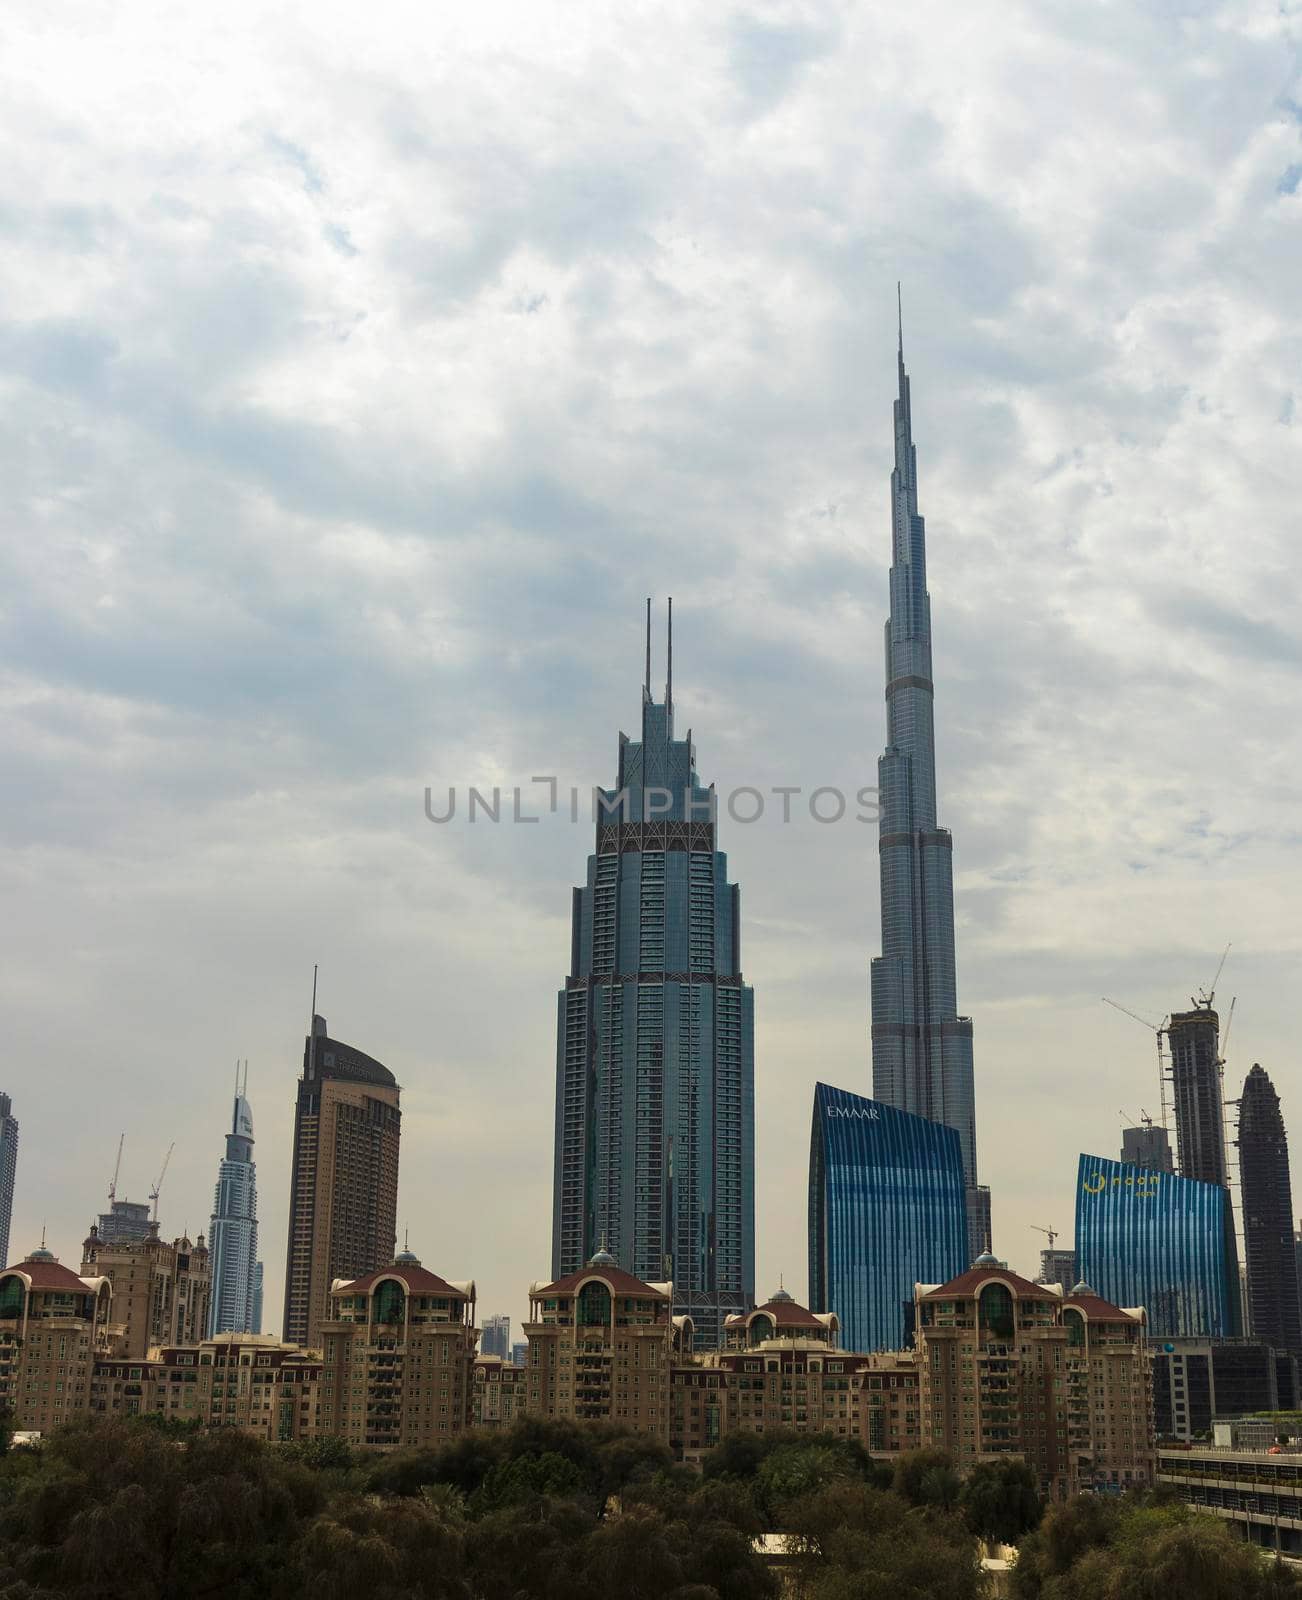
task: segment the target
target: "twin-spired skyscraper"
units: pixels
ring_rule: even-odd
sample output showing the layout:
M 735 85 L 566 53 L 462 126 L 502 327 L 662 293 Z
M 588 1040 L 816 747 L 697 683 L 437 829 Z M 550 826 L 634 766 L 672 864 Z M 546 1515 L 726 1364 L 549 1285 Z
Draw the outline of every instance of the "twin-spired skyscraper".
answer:
M 650 605 L 640 740 L 620 734 L 617 787 L 600 793 L 595 842 L 584 885 L 573 892 L 570 972 L 558 1001 L 552 1273 L 555 1279 L 578 1270 L 603 1246 L 623 1268 L 646 1280 L 674 1282 L 675 1312 L 691 1315 L 699 1345 L 718 1348 L 725 1316 L 750 1309 L 754 1294 L 753 996 L 740 975 L 740 897 L 716 843 L 714 796 L 698 779 L 691 736 L 674 738 L 671 613 L 668 676 L 663 703 L 654 701 L 650 683 Z
M 220 1162 L 209 1235 L 211 1287 L 207 1333 L 238 1332 L 260 1333 L 262 1312 L 262 1264 L 258 1257 L 257 1193 L 252 1114 L 247 1097 L 247 1064 L 242 1085 L 237 1077 L 230 1133 L 226 1137 L 225 1157 Z
M 965 1174 L 970 1260 L 990 1247 L 989 1191 L 977 1182 L 972 1021 L 957 1011 L 951 834 L 937 822 L 930 601 L 927 589 L 925 526 L 918 509 L 916 455 L 911 428 L 910 382 L 905 369 L 901 336 L 897 357 L 899 393 L 894 405 L 894 469 L 891 476 L 892 562 L 890 573 L 890 614 L 885 626 L 887 744 L 879 762 L 879 842 L 882 954 L 871 962 L 873 1096 L 876 1100 L 953 1128 L 958 1134 Z

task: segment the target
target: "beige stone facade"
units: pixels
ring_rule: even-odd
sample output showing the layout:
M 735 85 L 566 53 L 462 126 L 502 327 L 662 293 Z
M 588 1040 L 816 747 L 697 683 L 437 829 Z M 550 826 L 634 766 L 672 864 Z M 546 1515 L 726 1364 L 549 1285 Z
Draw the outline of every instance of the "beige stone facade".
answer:
M 95 1358 L 105 1348 L 112 1311 L 112 1285 L 103 1277 L 80 1277 L 43 1248 L 0 1273 L 0 1410 L 10 1413 L 15 1429 L 45 1432 L 84 1413 L 88 1409 Z
M 528 1375 L 527 1368 L 515 1366 L 497 1356 L 480 1354 L 475 1359 L 472 1378 L 472 1423 L 477 1428 L 508 1428 L 522 1410 L 521 1404 Z
M 143 1359 L 154 1346 L 197 1344 L 208 1332 L 211 1286 L 209 1253 L 202 1234 L 193 1242 L 185 1235 L 169 1242 L 160 1238 L 156 1221 L 144 1239 L 110 1244 L 101 1240 L 94 1224 L 83 1244 L 82 1276 L 105 1276 L 113 1286 L 114 1346 L 125 1356 Z

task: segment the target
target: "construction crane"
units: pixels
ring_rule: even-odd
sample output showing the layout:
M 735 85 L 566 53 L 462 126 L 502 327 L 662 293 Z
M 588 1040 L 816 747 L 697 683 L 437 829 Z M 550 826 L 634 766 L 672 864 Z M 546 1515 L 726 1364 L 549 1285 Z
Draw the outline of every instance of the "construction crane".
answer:
M 1166 1015 L 1160 1024 L 1155 1024 L 1114 1000 L 1106 996 L 1101 998 L 1105 1003 L 1149 1029 L 1155 1035 L 1158 1061 L 1161 1125 L 1165 1130 L 1168 1120 L 1168 1114 L 1166 1090 L 1167 1074 L 1167 1067 L 1164 1043 L 1170 1018 Z
M 113 1177 L 108 1188 L 108 1196 L 110 1213 L 116 1198 L 117 1183 L 119 1176 L 125 1136 L 124 1131 L 120 1137 Z
M 158 1202 L 162 1184 L 175 1147 L 174 1142 L 170 1145 L 157 1181 L 154 1187 L 148 1194 L 153 1207 L 152 1220 L 157 1223 L 158 1217 Z
M 1198 997 L 1192 1001 L 1196 1008 L 1212 1009 L 1214 1001 L 1216 985 L 1219 981 L 1227 958 L 1232 947 L 1232 943 L 1227 943 L 1221 957 L 1209 990 L 1205 991 L 1200 989 Z
M 1138 1120 L 1126 1113 L 1122 1109 L 1117 1112 L 1121 1119 L 1123 1128 L 1131 1128 L 1137 1126 L 1142 1126 L 1150 1131 L 1154 1125 L 1154 1120 L 1142 1106 Z
M 1056 1238 L 1060 1236 L 1060 1231 L 1037 1225 L 1030 1225 L 1034 1231 L 1038 1231 L 1048 1236 L 1050 1252 L 1054 1249 Z

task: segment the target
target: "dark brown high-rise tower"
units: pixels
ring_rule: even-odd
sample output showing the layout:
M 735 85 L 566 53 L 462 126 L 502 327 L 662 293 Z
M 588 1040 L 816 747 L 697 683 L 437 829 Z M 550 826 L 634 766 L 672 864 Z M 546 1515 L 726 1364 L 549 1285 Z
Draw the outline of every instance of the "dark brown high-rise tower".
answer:
M 1254 1064 L 1244 1083 L 1238 1131 L 1244 1243 L 1252 1337 L 1275 1347 L 1302 1355 L 1302 1323 L 1292 1217 L 1292 1201 L 1287 1139 L 1278 1096 L 1267 1073 L 1259 1064 Z
M 1193 1011 L 1172 1014 L 1167 1033 L 1170 1055 L 1180 1176 L 1225 1187 L 1228 1182 L 1223 1105 L 1222 1066 L 1219 1050 L 1219 1017 L 1209 1002 L 1196 1005 Z
M 320 1324 L 328 1318 L 330 1286 L 334 1278 L 357 1279 L 393 1261 L 395 1249 L 400 1127 L 399 1086 L 388 1068 L 355 1048 L 329 1037 L 325 1020 L 314 1015 L 312 1033 L 307 1039 L 296 1110 L 285 1293 L 284 1340 L 299 1345 L 318 1345 Z

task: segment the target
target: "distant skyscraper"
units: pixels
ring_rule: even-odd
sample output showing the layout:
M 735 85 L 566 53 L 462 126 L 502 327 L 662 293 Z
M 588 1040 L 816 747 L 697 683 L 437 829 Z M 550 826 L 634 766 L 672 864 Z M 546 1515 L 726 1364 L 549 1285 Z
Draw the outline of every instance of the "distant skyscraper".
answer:
M 1163 1127 L 1144 1122 L 1141 1126 L 1124 1128 L 1120 1159 L 1125 1163 L 1147 1170 L 1174 1173 L 1175 1165 L 1168 1131 Z
M 1224 1125 L 1222 1067 L 1219 1051 L 1219 1015 L 1206 1003 L 1189 1012 L 1172 1014 L 1167 1033 L 1170 1057 L 1180 1175 L 1197 1181 L 1225 1185 L 1229 1179 Z
M 291 1344 L 318 1346 L 320 1325 L 328 1315 L 331 1281 L 359 1278 L 393 1261 L 395 1252 L 400 1127 L 399 1086 L 389 1069 L 356 1048 L 329 1037 L 325 1018 L 314 1016 L 312 1033 L 306 1041 L 296 1109 L 285 1294 L 284 1339 Z
M 1224 1187 L 1142 1169 L 1106 1158 L 1082 1155 L 1079 1162 L 1076 1209 L 1076 1256 L 1081 1279 L 1111 1303 L 1146 1309 L 1153 1336 L 1218 1338 L 1241 1333 L 1238 1278 L 1229 1195 Z
M 882 954 L 871 963 L 873 1093 L 879 1102 L 952 1127 L 959 1135 L 967 1189 L 969 1260 L 989 1248 L 989 1193 L 977 1184 L 972 1022 L 957 1013 L 951 834 L 937 824 L 930 602 L 926 582 L 925 524 L 917 508 L 916 454 L 911 432 L 910 382 L 904 367 L 901 338 L 898 359 L 899 396 L 894 405 L 895 464 L 891 479 L 892 551 L 889 618 L 885 628 L 887 743 L 879 762 L 879 842 Z
M 647 665 L 639 741 L 621 735 L 616 792 L 604 791 L 585 886 L 574 890 L 570 974 L 558 1000 L 552 1272 L 556 1280 L 581 1269 L 604 1244 L 623 1270 L 648 1281 L 673 1280 L 675 1311 L 691 1315 L 699 1345 L 717 1348 L 725 1316 L 750 1308 L 754 1289 L 753 995 L 741 977 L 739 892 L 727 879 L 726 857 L 716 847 L 713 795 L 698 780 L 691 737 L 674 739 L 672 698 L 672 635 L 664 703 L 651 698 L 649 606 Z
M 809 1294 L 811 1311 L 837 1315 L 843 1348 L 857 1353 L 902 1348 L 906 1342 L 907 1321 L 917 1283 L 944 1283 L 966 1271 L 968 1250 L 966 1198 L 960 1141 L 956 1130 L 819 1082 L 814 1093 L 809 1179 Z
M 150 1205 L 111 1198 L 109 1212 L 99 1214 L 96 1227 L 98 1237 L 102 1244 L 114 1246 L 139 1242 L 149 1237 L 151 1230 Z
M 485 1355 L 494 1355 L 507 1362 L 510 1358 L 510 1336 L 511 1318 L 506 1315 L 495 1315 L 484 1318 L 480 1342 L 480 1352 Z
M 1041 1250 L 1041 1268 L 1038 1281 L 1042 1284 L 1058 1284 L 1062 1289 L 1068 1295 L 1080 1280 L 1080 1275 L 1077 1270 L 1075 1250 L 1054 1247 Z
M 1302 1319 L 1292 1221 L 1292 1201 L 1287 1139 L 1278 1096 L 1266 1071 L 1255 1063 L 1246 1078 L 1240 1108 L 1238 1137 L 1249 1325 L 1255 1340 L 1302 1355 Z
M 0 1266 L 7 1264 L 17 1161 L 19 1126 L 12 1114 L 12 1103 L 9 1094 L 0 1093 Z
M 526 1367 L 528 1363 L 528 1353 L 529 1347 L 527 1340 L 513 1343 L 511 1352 L 512 1364 L 518 1367 Z
M 253 1159 L 253 1123 L 247 1097 L 247 1064 L 242 1089 L 237 1082 L 230 1133 L 226 1137 L 225 1157 L 220 1163 L 209 1233 L 209 1244 L 212 1285 L 208 1334 L 260 1332 L 254 1318 L 260 1319 L 257 1205 L 256 1168 Z

